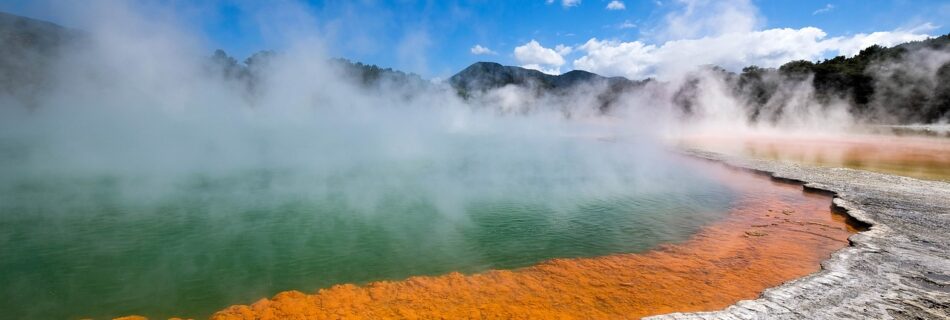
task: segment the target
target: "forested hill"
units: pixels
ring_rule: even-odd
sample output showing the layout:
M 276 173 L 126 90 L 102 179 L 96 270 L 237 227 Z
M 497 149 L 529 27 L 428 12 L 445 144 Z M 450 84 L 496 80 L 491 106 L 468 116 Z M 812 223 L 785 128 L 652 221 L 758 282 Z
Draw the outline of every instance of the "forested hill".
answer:
M 357 62 L 352 62 L 346 59 L 336 58 L 329 60 L 328 65 L 334 68 L 341 81 L 348 81 L 369 89 L 406 90 L 421 90 L 430 84 L 419 75 Z M 219 75 L 225 78 L 237 81 L 252 93 L 256 90 L 259 79 L 271 60 L 279 54 L 273 51 L 266 50 L 255 53 L 241 62 L 219 49 L 210 57 L 206 66 L 206 71 Z
M 817 99 L 826 103 L 836 99 L 850 103 L 853 113 L 859 117 L 882 122 L 925 123 L 950 120 L 950 34 L 921 41 L 909 42 L 888 48 L 876 45 L 869 47 L 852 57 L 839 56 L 818 62 L 800 60 L 787 63 L 777 69 L 764 69 L 753 66 L 744 68 L 740 74 L 727 74 L 735 82 L 737 90 L 750 102 L 750 117 L 754 119 L 770 102 L 774 104 L 781 85 L 796 81 L 810 81 Z
M 504 66 L 500 64 L 491 62 L 476 62 L 448 79 L 448 83 L 456 90 L 461 97 L 465 98 L 509 85 L 519 86 L 527 89 L 526 94 L 542 95 L 540 94 L 568 95 L 580 93 L 594 95 L 596 108 L 602 112 L 609 112 L 617 103 L 622 93 L 636 90 L 651 80 L 634 81 L 621 77 L 604 77 L 587 71 L 575 70 L 559 75 L 546 74 L 536 70 L 512 66 Z
M 587 71 L 575 70 L 559 75 L 551 75 L 535 70 L 511 66 L 505 66 L 492 62 L 477 62 L 449 78 L 449 83 L 464 95 L 477 91 L 484 91 L 499 88 L 509 84 L 528 86 L 533 86 L 546 90 L 558 90 L 570 88 L 582 84 L 587 84 L 599 82 L 625 89 L 636 87 L 639 83 L 622 77 L 604 77 Z

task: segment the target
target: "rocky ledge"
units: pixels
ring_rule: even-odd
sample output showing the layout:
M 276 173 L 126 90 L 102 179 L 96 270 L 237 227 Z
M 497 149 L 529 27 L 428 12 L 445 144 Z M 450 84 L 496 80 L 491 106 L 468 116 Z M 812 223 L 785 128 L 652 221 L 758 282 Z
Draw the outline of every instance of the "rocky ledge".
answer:
M 842 168 L 824 168 L 798 165 L 773 161 L 746 159 L 693 150 L 688 154 L 767 174 L 776 179 L 802 183 L 807 190 L 834 194 L 833 206 L 859 221 L 868 224 L 870 228 L 849 238 L 851 245 L 838 251 L 822 264 L 822 271 L 767 290 L 757 299 L 741 301 L 725 310 L 710 312 L 669 314 L 646 318 L 654 319 L 950 319 L 950 183 L 917 179 Z

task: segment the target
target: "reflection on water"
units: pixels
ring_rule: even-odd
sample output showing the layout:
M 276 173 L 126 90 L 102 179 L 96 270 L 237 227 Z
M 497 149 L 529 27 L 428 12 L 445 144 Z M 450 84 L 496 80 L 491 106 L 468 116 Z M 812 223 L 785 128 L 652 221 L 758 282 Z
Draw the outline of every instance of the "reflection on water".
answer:
M 324 288 L 339 283 L 356 283 L 413 276 L 528 266 L 550 258 L 591 256 L 648 250 L 660 243 L 684 240 L 701 227 L 720 218 L 732 203 L 734 192 L 676 158 L 664 157 L 663 165 L 636 170 L 645 163 L 634 155 L 597 153 L 626 170 L 590 169 L 594 164 L 563 155 L 532 151 L 520 157 L 491 161 L 461 149 L 444 161 L 364 162 L 330 171 L 294 170 L 279 167 L 161 177 L 114 174 L 58 174 L 28 166 L 0 170 L 0 311 L 16 319 L 55 319 L 140 314 L 155 318 L 174 316 L 204 317 L 227 305 L 250 302 L 283 290 Z
M 844 167 L 936 180 L 950 180 L 950 139 L 941 136 L 908 134 L 907 129 L 901 129 L 902 135 L 873 134 L 826 136 L 780 136 L 774 135 L 700 136 L 685 138 L 683 143 L 692 147 L 730 154 L 832 167 Z

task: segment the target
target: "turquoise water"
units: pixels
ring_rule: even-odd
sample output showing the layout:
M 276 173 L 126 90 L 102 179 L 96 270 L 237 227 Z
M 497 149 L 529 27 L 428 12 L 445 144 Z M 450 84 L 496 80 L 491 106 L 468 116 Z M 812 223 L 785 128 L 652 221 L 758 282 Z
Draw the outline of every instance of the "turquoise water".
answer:
M 483 148 L 493 140 L 461 141 L 443 153 L 406 157 L 358 157 L 342 162 L 323 161 L 267 162 L 216 169 L 148 170 L 145 166 L 129 170 L 54 168 L 27 154 L 41 154 L 10 143 L 1 144 L 0 198 L 0 305 L 5 317 L 24 319 L 99 318 L 132 314 L 161 318 L 172 316 L 202 317 L 231 304 L 248 303 L 284 290 L 310 291 L 340 283 L 364 283 L 376 280 L 526 266 L 551 258 L 595 256 L 648 250 L 661 243 L 682 240 L 726 212 L 735 196 L 688 161 L 653 150 L 652 154 L 621 142 L 559 141 L 543 146 L 523 146 Z

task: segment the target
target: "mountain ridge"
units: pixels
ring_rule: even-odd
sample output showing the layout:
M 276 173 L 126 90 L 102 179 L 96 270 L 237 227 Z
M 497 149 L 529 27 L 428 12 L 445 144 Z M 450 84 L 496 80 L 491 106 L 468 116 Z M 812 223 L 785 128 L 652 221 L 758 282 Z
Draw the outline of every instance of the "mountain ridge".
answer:
M 508 85 L 520 85 L 537 86 L 542 89 L 566 89 L 583 83 L 604 82 L 611 86 L 632 87 L 649 79 L 638 81 L 628 79 L 624 77 L 607 77 L 594 73 L 582 70 L 574 70 L 558 75 L 547 74 L 537 70 L 513 66 L 506 66 L 496 62 L 479 61 L 472 64 L 449 78 L 448 83 L 458 90 L 467 92 L 472 91 L 484 91 L 498 88 Z

